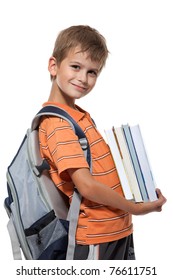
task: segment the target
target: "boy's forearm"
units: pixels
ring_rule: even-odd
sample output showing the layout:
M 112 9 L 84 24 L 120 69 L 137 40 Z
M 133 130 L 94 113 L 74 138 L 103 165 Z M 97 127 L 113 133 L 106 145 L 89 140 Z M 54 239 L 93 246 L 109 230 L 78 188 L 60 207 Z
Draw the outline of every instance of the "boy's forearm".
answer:
M 95 182 L 91 188 L 88 188 L 88 191 L 85 192 L 85 197 L 90 200 L 96 202 L 100 204 L 106 205 L 110 207 L 120 209 L 128 212 L 132 214 L 135 212 L 135 203 L 131 201 L 126 200 L 123 196 L 120 195 L 116 192 L 106 186 L 101 184 L 102 183 Z
M 127 200 L 116 192 L 112 190 L 112 189 L 97 181 L 91 176 L 88 169 L 78 169 L 74 170 L 69 170 L 69 173 L 74 183 L 78 189 L 82 196 L 91 201 L 111 207 L 123 210 L 135 215 L 140 215 L 149 213 L 155 211 L 161 211 L 162 204 L 163 205 L 166 201 L 166 200 L 161 193 L 160 191 L 158 194 L 159 198 L 158 200 L 153 202 L 137 203 Z
M 160 211 L 162 206 L 166 201 L 166 200 L 161 194 L 161 196 L 158 201 L 136 203 L 133 201 L 128 200 L 123 197 L 116 192 L 106 186 L 103 185 L 99 183 L 95 182 L 95 183 L 92 188 L 88 189 L 88 193 L 85 192 L 85 197 L 90 200 L 99 203 L 106 205 L 110 207 L 120 209 L 128 212 L 134 215 L 143 215 L 155 211 L 159 212 Z
M 146 214 L 150 212 L 154 211 L 153 203 L 147 202 L 149 203 L 136 203 L 133 201 L 128 200 L 116 192 L 104 185 L 98 182 L 95 182 L 91 188 L 86 189 L 84 196 L 86 198 L 97 203 L 105 205 L 113 208 L 122 210 L 130 213 L 134 215 L 137 215 Z
M 109 206 L 113 208 L 117 208 L 129 212 L 129 211 L 133 211 L 133 204 L 129 201 L 128 201 L 110 188 L 99 182 L 94 179 L 93 178 L 90 173 L 88 169 L 81 168 L 83 169 L 74 169 L 68 170 L 73 182 L 82 196 L 91 201 L 101 204 Z

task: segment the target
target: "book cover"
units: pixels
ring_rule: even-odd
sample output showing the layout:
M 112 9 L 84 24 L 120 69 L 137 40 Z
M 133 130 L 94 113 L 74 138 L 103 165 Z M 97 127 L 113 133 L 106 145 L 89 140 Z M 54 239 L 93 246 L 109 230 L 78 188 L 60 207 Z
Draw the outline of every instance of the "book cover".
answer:
M 138 183 L 133 165 L 129 152 L 122 128 L 123 127 L 113 127 L 113 130 L 116 136 L 118 142 L 121 153 L 122 159 L 124 166 L 130 185 L 134 198 L 136 202 L 140 202 L 143 201 L 143 200 L 140 189 Z
M 155 184 L 151 169 L 147 154 L 146 149 L 144 144 L 143 139 L 139 125 L 134 125 L 136 126 L 130 126 L 130 129 L 133 141 L 138 159 L 143 176 L 149 199 L 151 201 L 157 200 L 157 197 L 155 189 Z
M 106 129 L 105 132 L 108 144 L 110 148 L 111 153 L 115 163 L 119 177 L 121 183 L 125 198 L 129 200 L 133 200 L 133 196 L 130 187 L 127 177 L 122 161 L 121 157 L 117 144 L 114 134 L 112 129 Z
M 144 202 L 149 201 L 149 199 L 143 176 L 139 162 L 134 145 L 131 134 L 129 127 L 129 125 L 122 125 L 122 127 L 126 141 L 129 151 L 134 168 L 136 176 L 140 189 L 142 196 Z

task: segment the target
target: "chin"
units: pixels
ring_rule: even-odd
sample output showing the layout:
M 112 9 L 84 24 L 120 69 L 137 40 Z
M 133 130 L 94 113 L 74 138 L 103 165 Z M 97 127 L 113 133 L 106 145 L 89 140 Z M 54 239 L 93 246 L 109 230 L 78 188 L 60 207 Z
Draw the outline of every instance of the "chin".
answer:
M 79 99 L 85 96 L 78 96 L 76 97 L 75 98 L 75 99 Z
M 75 99 L 79 99 L 85 96 L 87 94 L 77 94 L 72 97 Z

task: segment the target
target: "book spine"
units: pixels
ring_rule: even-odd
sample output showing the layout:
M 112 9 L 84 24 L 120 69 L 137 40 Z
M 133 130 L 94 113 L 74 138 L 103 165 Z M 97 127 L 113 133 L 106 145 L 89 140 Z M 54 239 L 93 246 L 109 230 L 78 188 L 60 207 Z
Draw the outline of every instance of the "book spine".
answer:
M 136 202 L 140 202 L 143 201 L 143 200 L 139 186 L 136 176 L 135 172 L 131 158 L 126 142 L 122 127 L 117 127 L 113 129 L 117 139 L 122 157 L 122 159 L 124 166 L 129 182 L 134 198 Z
M 141 169 L 147 190 L 150 202 L 151 201 L 157 200 L 157 196 L 155 190 L 155 185 L 152 174 L 150 165 L 148 159 L 145 147 L 141 133 L 139 125 L 138 125 L 130 127 L 130 129 L 131 133 L 135 148 L 138 159 Z
M 134 146 L 134 144 L 131 135 L 130 130 L 128 125 L 122 125 L 122 127 L 126 141 L 132 161 L 136 175 L 137 180 L 139 185 L 143 200 L 145 202 L 149 200 L 149 199 L 143 176 L 136 153 Z

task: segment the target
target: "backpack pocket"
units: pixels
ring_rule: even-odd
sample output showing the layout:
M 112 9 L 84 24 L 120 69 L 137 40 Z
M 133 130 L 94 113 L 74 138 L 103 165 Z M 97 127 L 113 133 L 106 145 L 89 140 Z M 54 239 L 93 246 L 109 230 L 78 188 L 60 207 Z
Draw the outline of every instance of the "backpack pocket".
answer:
M 66 254 L 68 242 L 68 221 L 64 220 L 62 220 L 56 217 L 54 211 L 52 210 L 32 225 L 29 228 L 25 229 L 25 232 L 28 244 L 30 248 L 33 259 L 46 260 L 62 260 L 66 258 Z

